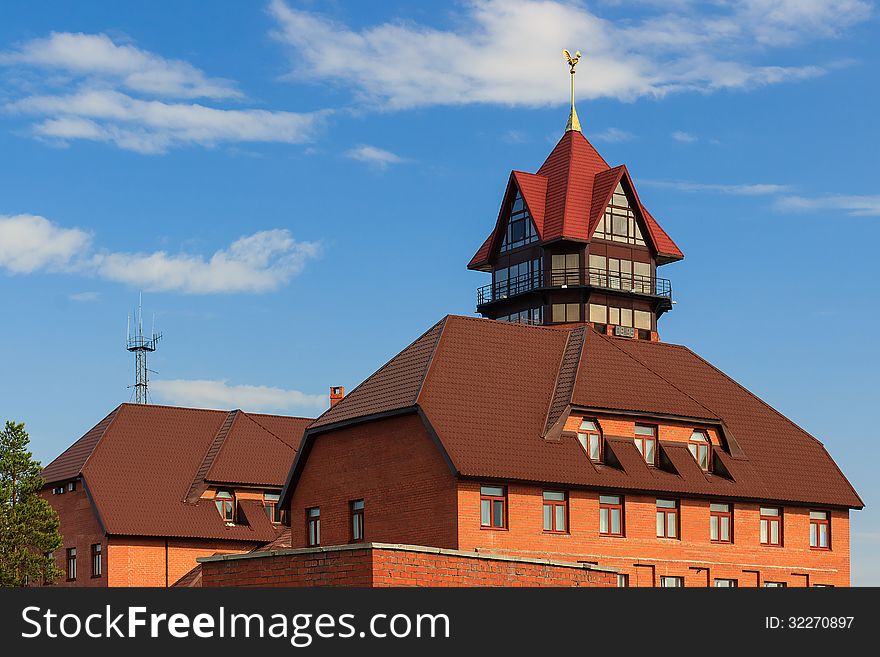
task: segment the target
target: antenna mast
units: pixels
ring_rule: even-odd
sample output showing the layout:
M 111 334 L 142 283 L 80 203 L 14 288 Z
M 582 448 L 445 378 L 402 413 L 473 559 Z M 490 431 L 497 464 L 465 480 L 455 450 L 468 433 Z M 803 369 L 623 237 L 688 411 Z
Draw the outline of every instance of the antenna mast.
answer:
M 132 317 L 129 315 L 126 339 L 126 350 L 135 354 L 135 383 L 128 388 L 133 388 L 133 398 L 136 404 L 148 404 L 148 378 L 149 370 L 147 364 L 147 354 L 156 351 L 158 343 L 163 335 L 152 330 L 148 337 L 143 334 L 142 307 L 142 294 L 139 299 L 139 305 L 134 320 L 135 325 L 132 333 Z

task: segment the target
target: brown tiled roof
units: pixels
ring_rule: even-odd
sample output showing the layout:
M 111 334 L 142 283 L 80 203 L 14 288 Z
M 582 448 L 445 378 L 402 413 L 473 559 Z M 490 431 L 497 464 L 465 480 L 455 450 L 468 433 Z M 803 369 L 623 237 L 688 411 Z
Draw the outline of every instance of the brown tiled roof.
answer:
M 660 441 L 661 468 L 648 468 L 630 438 L 608 437 L 609 465 L 593 466 L 573 435 L 563 433 L 560 440 L 543 439 L 552 406 L 558 410 L 560 393 L 565 394 L 566 349 L 570 331 L 551 327 L 534 327 L 482 319 L 448 316 L 360 386 L 356 404 L 345 398 L 333 408 L 334 422 L 349 423 L 380 410 L 415 404 L 435 431 L 455 471 L 463 477 L 530 481 L 599 488 L 628 489 L 861 508 L 862 502 L 820 442 L 688 349 L 677 345 L 607 337 L 588 328 L 571 392 L 570 407 L 652 416 L 661 415 L 718 426 L 732 453 L 716 449 L 717 474 L 703 474 L 683 445 Z M 306 441 L 331 428 L 322 418 L 306 435 Z
M 261 542 L 273 540 L 278 533 L 258 502 L 239 502 L 240 522 L 231 528 L 222 521 L 212 501 L 197 498 L 208 482 L 229 485 L 243 485 L 279 488 L 283 483 L 308 419 L 164 406 L 123 404 L 44 469 L 54 480 L 82 476 L 107 534 L 215 538 Z

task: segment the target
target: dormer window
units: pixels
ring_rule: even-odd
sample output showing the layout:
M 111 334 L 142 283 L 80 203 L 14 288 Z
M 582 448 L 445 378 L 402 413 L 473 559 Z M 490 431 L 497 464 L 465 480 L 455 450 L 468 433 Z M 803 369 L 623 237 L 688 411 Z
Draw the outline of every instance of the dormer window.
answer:
M 593 420 L 584 419 L 580 425 L 578 435 L 578 440 L 592 462 L 602 462 L 602 434 L 597 422 Z
M 704 431 L 695 430 L 692 434 L 689 440 L 688 448 L 701 469 L 708 472 L 710 468 L 710 450 L 709 452 L 710 442 L 707 435 Z
M 230 523 L 235 523 L 235 500 L 234 495 L 231 491 L 225 490 L 218 490 L 215 494 L 215 504 L 219 513 L 225 522 Z
M 635 444 L 637 448 L 642 455 L 648 465 L 653 466 L 656 464 L 656 427 L 648 425 L 635 425 Z
M 266 514 L 270 521 L 275 524 L 279 524 L 282 520 L 281 515 L 281 509 L 279 503 L 280 496 L 278 493 L 264 492 L 263 495 L 263 503 Z
M 518 189 L 510 208 L 510 216 L 505 233 L 502 239 L 501 252 L 506 252 L 538 240 L 537 231 L 520 192 Z

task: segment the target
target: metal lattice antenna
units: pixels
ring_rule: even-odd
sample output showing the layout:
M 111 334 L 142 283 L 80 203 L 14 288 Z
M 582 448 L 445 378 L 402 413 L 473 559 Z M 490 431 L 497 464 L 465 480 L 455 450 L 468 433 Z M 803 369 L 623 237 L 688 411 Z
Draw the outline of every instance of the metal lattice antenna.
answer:
M 126 350 L 135 354 L 135 382 L 129 388 L 133 389 L 132 398 L 135 403 L 144 404 L 149 403 L 148 394 L 149 371 L 147 364 L 147 354 L 156 351 L 158 343 L 162 337 L 162 333 L 157 333 L 152 329 L 149 336 L 145 336 L 143 332 L 142 309 L 142 294 L 140 295 L 138 308 L 135 315 L 135 324 L 134 333 L 132 333 L 132 317 L 129 315 L 126 339 Z

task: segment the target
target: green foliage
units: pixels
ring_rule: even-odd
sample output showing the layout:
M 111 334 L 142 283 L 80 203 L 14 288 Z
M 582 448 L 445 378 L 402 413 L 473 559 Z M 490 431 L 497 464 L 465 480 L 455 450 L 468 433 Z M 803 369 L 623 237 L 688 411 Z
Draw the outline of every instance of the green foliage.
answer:
M 62 573 L 46 554 L 60 548 L 63 542 L 59 532 L 59 519 L 51 505 L 38 494 L 44 483 L 39 462 L 35 461 L 28 449 L 29 437 L 22 423 L 7 421 L 0 435 L 0 587 L 22 586 L 29 582 L 55 581 Z

